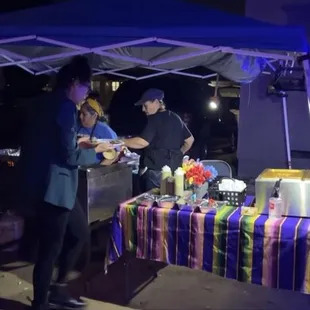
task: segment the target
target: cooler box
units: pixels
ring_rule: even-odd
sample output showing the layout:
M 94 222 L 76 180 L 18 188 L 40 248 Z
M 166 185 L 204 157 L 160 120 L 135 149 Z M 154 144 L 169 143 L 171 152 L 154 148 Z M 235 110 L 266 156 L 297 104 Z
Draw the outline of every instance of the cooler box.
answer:
M 274 169 L 266 169 L 256 178 L 255 183 L 256 206 L 258 209 L 259 214 L 264 214 L 268 215 L 268 209 L 269 199 L 272 193 L 275 184 L 277 180 L 282 179 L 280 186 L 280 195 L 284 203 L 284 211 L 283 215 L 286 216 L 303 217 L 310 218 L 310 170 Z

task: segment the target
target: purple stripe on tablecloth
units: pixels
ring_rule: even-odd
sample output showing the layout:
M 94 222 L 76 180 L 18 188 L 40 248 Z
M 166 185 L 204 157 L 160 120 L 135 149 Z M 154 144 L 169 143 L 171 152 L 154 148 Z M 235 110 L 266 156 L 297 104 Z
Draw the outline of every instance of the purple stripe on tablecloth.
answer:
M 189 212 L 184 212 L 180 211 L 179 213 L 178 211 L 178 217 L 177 238 L 177 265 L 182 266 L 188 266 L 189 262 L 189 253 L 190 247 L 189 249 L 190 237 L 190 229 L 191 229 L 190 225 L 191 213 Z
M 203 270 L 205 270 L 209 272 L 212 272 L 213 268 L 213 254 L 214 234 L 214 229 L 215 215 L 217 214 L 207 214 L 205 215 L 204 224 L 204 243 L 203 264 Z
M 199 226 L 198 217 L 197 218 L 198 213 L 192 213 L 191 216 L 191 221 L 190 242 L 190 246 L 189 250 L 190 254 L 189 263 L 189 267 L 194 269 L 198 268 L 199 262 L 199 250 L 201 250 L 202 252 L 203 242 L 201 245 L 199 241 L 203 239 L 200 238 L 202 237 L 199 230 Z
M 177 212 L 179 212 L 175 210 L 171 210 L 169 211 L 168 224 L 168 255 L 169 263 L 172 264 L 176 264 L 176 259 L 177 243 L 176 245 L 177 237 Z
M 253 240 L 252 264 L 252 272 L 251 276 L 252 280 L 252 283 L 262 285 L 263 268 L 264 250 L 264 235 L 265 227 L 264 227 L 266 220 L 267 222 L 268 217 L 264 215 L 261 215 L 256 219 L 254 227 Z
M 239 247 L 240 225 L 240 211 L 236 210 L 232 215 L 228 217 L 227 230 L 227 234 L 226 241 L 227 239 L 226 250 L 226 260 L 225 277 L 233 279 L 237 279 L 238 268 L 239 260 Z
M 144 243 L 145 238 L 144 221 L 145 220 L 144 216 L 145 212 L 145 208 L 144 207 L 142 208 L 138 208 L 137 215 L 137 258 L 145 259 L 145 254 Z
M 279 248 L 280 251 L 279 256 L 279 263 L 278 267 L 279 271 L 278 274 L 278 289 L 286 289 L 293 290 L 294 286 L 294 278 L 295 248 L 294 242 L 295 236 L 295 230 L 297 225 L 300 220 L 300 218 L 287 217 L 285 221 L 281 227 L 280 241 Z
M 251 206 L 255 199 L 255 196 L 246 196 L 246 198 L 244 204 L 246 206 Z
M 304 282 L 306 273 L 307 263 L 307 257 L 310 253 L 307 253 L 308 248 L 307 244 L 308 240 L 308 233 L 310 221 L 309 219 L 302 219 L 302 220 L 298 227 L 297 232 L 296 248 L 295 265 L 295 277 L 294 290 L 303 290 Z

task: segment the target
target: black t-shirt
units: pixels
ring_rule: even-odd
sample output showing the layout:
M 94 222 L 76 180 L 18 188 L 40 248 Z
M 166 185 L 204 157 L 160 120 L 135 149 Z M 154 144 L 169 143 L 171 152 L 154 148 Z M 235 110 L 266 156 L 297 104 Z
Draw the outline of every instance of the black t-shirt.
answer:
M 140 137 L 147 141 L 150 145 L 144 150 L 142 166 L 147 167 L 152 170 L 161 170 L 163 166 L 167 165 L 171 167 L 173 170 L 180 166 L 182 162 L 183 155 L 180 149 L 183 145 L 185 140 L 192 135 L 187 127 L 177 114 L 168 110 L 167 111 L 157 112 L 156 114 L 148 116 L 148 123 Z

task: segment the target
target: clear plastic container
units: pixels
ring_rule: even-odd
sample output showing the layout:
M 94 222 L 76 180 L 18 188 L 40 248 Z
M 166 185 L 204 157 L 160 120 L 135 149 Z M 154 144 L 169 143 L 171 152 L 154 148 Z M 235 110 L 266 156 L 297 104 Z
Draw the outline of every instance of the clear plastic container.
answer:
M 274 219 L 279 219 L 282 217 L 283 213 L 283 200 L 279 197 L 270 197 L 269 202 L 269 218 Z

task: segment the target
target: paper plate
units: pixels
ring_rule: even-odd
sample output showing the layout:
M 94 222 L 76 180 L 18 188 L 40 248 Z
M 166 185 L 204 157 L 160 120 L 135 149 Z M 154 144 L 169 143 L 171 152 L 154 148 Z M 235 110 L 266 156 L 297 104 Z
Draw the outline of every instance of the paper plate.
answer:
M 121 141 L 116 139 L 96 139 L 92 141 L 94 142 L 92 143 L 96 144 L 105 143 L 109 143 L 114 147 L 119 147 L 125 144 Z

